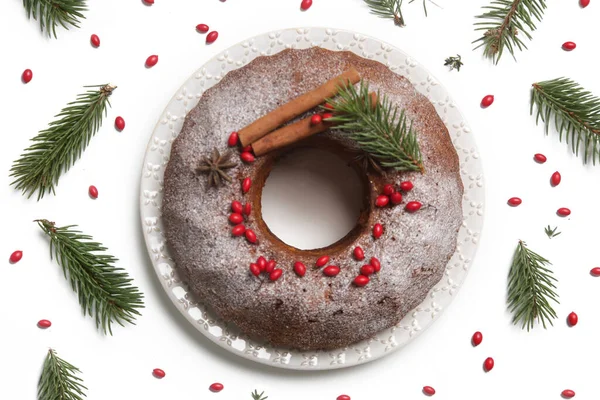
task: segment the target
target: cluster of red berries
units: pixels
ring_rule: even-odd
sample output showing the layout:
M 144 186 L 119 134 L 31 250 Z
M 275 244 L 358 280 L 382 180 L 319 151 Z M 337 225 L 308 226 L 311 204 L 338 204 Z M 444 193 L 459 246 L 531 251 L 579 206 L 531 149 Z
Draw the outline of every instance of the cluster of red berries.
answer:
M 370 275 L 380 272 L 381 266 L 380 261 L 376 257 L 372 257 L 368 264 L 363 265 L 360 269 L 360 273 L 353 281 L 354 285 L 359 287 L 363 287 L 367 285 L 370 281 Z M 365 258 L 364 250 L 359 246 L 354 248 L 353 253 L 354 258 L 358 261 L 363 261 Z
M 393 184 L 386 184 L 383 188 L 383 192 L 376 198 L 375 203 L 376 206 L 381 208 L 390 205 L 394 206 L 400 204 L 403 200 L 403 196 L 401 192 L 405 193 L 411 191 L 414 187 L 411 181 L 405 181 L 400 183 L 399 187 L 400 191 L 397 191 Z M 409 212 L 415 212 L 419 210 L 422 206 L 421 202 L 415 201 L 409 201 L 405 206 L 405 210 Z
M 257 237 L 254 231 L 246 228 L 243 222 L 251 215 L 252 207 L 250 203 L 243 204 L 235 199 L 231 204 L 231 213 L 228 218 L 229 222 L 235 226 L 232 229 L 232 235 L 238 237 L 244 235 L 247 241 L 255 245 L 258 241 Z
M 269 280 L 274 281 L 278 280 L 283 274 L 283 270 L 279 268 L 276 268 L 276 264 L 277 264 L 275 260 L 266 260 L 263 256 L 259 256 L 255 263 L 250 263 L 250 270 L 251 274 L 257 277 L 262 273 L 268 274 Z

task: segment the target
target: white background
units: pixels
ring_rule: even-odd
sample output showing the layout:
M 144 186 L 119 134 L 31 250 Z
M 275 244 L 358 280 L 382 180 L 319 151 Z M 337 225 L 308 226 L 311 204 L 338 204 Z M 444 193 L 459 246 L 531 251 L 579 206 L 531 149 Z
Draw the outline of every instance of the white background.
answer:
M 436 399 L 559 399 L 562 389 L 575 389 L 578 399 L 597 399 L 600 392 L 597 379 L 600 279 L 589 276 L 590 267 L 600 266 L 597 229 L 599 220 L 600 167 L 584 166 L 553 133 L 547 138 L 528 113 L 530 83 L 566 75 L 600 95 L 600 81 L 597 75 L 600 2 L 593 0 L 588 9 L 580 10 L 577 0 L 552 1 L 527 51 L 517 54 L 518 63 L 506 55 L 498 67 L 481 58 L 481 51 L 472 51 L 473 17 L 487 1 L 439 1 L 442 9 L 431 6 L 426 19 L 419 3 L 404 6 L 408 26 L 402 29 L 369 14 L 361 0 L 316 0 L 308 12 L 299 12 L 299 0 L 228 0 L 159 0 L 150 8 L 136 0 L 91 2 L 80 30 L 59 31 L 59 40 L 43 38 L 35 21 L 27 21 L 20 0 L 3 1 L 0 17 L 0 111 L 2 118 L 0 162 L 0 197 L 2 206 L 0 318 L 0 399 L 34 399 L 42 361 L 49 346 L 82 370 L 90 399 L 196 399 L 249 400 L 251 389 L 265 390 L 272 400 L 319 399 L 332 400 L 344 392 L 354 399 L 420 399 L 423 384 L 436 387 Z M 165 105 L 183 82 L 206 60 L 245 38 L 271 30 L 304 26 L 324 26 L 349 29 L 384 39 L 415 57 L 448 88 L 476 135 L 486 179 L 486 221 L 479 251 L 470 273 L 452 305 L 433 326 L 405 348 L 376 362 L 345 370 L 311 373 L 277 370 L 246 361 L 210 344 L 178 313 L 161 288 L 146 254 L 138 218 L 138 184 L 146 143 Z M 92 319 L 82 318 L 76 298 L 48 254 L 48 243 L 33 222 L 34 218 L 48 218 L 62 225 L 75 223 L 110 248 L 146 295 L 146 308 L 136 327 L 117 328 L 112 338 L 96 332 Z M 58 111 L 88 84 L 117 83 L 107 121 L 79 162 L 62 178 L 55 197 L 27 200 L 9 186 L 8 170 L 36 132 L 44 128 Z M 506 276 L 517 238 L 554 262 L 561 302 L 554 328 L 527 332 L 512 326 L 505 304 Z M 220 32 L 219 40 L 209 47 L 193 27 L 204 22 Z M 456 52 L 462 55 L 466 65 L 460 73 L 447 71 L 442 60 Z M 542 229 L 547 225 L 558 225 L 562 235 L 549 241 Z M 470 346 L 470 335 L 478 329 L 484 333 L 484 341 L 477 349 Z M 553 189 L 547 180 L 556 169 L 562 173 L 564 183 Z M 111 126 L 117 114 L 125 117 L 127 128 L 121 134 Z M 571 329 L 564 321 L 571 310 L 579 313 L 580 324 Z M 484 111 L 478 104 L 485 94 L 495 94 L 496 102 Z M 25 68 L 32 68 L 35 77 L 29 85 L 21 84 L 20 75 Z M 481 362 L 490 355 L 496 359 L 496 369 L 485 374 Z M 158 66 L 145 70 L 143 61 L 152 53 L 160 56 Z M 10 265 L 7 257 L 16 249 L 25 251 L 22 262 Z M 565 205 L 574 211 L 568 219 L 557 218 L 554 210 Z M 215 380 L 224 383 L 225 391 L 214 395 L 206 388 Z M 89 46 L 89 35 L 96 32 L 103 42 L 99 50 Z M 506 206 L 507 198 L 520 195 L 524 203 L 516 209 Z M 548 155 L 548 163 L 540 166 L 531 160 L 536 151 Z M 91 183 L 99 188 L 100 198 L 92 202 L 86 192 Z M 578 48 L 569 54 L 559 47 L 566 40 L 576 41 Z M 54 326 L 44 331 L 35 326 L 39 318 L 51 319 Z M 158 366 L 168 373 L 164 380 L 153 379 L 150 371 Z

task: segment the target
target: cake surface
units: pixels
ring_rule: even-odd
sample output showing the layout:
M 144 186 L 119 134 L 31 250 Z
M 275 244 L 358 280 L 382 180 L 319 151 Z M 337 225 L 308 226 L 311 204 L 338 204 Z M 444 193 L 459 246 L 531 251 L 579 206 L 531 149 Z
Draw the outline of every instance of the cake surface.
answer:
M 415 90 L 407 79 L 394 73 L 382 64 L 362 58 L 349 52 L 334 52 L 318 48 L 304 50 L 285 50 L 273 56 L 259 57 L 246 66 L 229 73 L 218 83 L 204 93 L 196 107 L 187 115 L 182 131 L 173 144 L 164 179 L 163 219 L 167 241 L 180 275 L 200 301 L 212 308 L 223 321 L 235 324 L 250 338 L 267 341 L 273 345 L 304 350 L 341 348 L 374 335 L 381 330 L 397 324 L 409 311 L 420 303 L 442 276 L 446 265 L 455 250 L 458 230 L 462 222 L 462 186 L 457 155 L 446 128 L 430 102 Z M 276 151 L 259 158 L 252 164 L 244 164 L 234 157 L 238 166 L 227 171 L 234 181 L 216 188 L 208 186 L 206 176 L 196 172 L 200 161 L 215 149 L 225 153 L 229 135 L 290 100 L 309 91 L 346 70 L 350 66 L 356 68 L 372 90 L 378 90 L 406 112 L 417 131 L 425 173 L 389 171 L 384 178 L 371 170 L 356 169 L 364 183 L 364 206 L 356 226 L 345 238 L 323 249 L 299 250 L 284 243 L 271 233 L 260 216 L 262 187 L 274 163 L 289 150 Z M 376 208 L 373 203 L 386 183 L 396 183 L 411 180 L 415 188 L 405 195 L 405 201 L 418 200 L 424 205 L 417 213 L 407 213 L 403 206 Z M 329 131 L 302 142 L 297 146 L 314 146 L 332 151 L 348 161 L 356 155 L 355 144 L 341 133 Z M 252 203 L 252 213 L 243 224 L 257 234 L 259 242 L 253 245 L 242 238 L 232 236 L 228 219 L 232 200 Z M 279 280 L 272 282 L 266 277 L 250 275 L 249 266 L 259 256 L 274 260 L 284 272 Z M 381 269 L 364 288 L 351 285 L 360 268 L 372 257 L 379 258 Z M 329 264 L 341 267 L 339 275 L 330 278 L 314 267 L 316 259 L 324 255 L 331 256 Z M 304 277 L 298 277 L 292 270 L 295 261 L 302 261 L 309 269 Z M 374 223 L 384 224 L 385 234 L 375 240 L 371 233 Z M 366 261 L 356 261 L 351 255 L 357 245 L 365 251 Z M 247 195 L 241 192 L 241 181 L 249 176 L 253 183 Z

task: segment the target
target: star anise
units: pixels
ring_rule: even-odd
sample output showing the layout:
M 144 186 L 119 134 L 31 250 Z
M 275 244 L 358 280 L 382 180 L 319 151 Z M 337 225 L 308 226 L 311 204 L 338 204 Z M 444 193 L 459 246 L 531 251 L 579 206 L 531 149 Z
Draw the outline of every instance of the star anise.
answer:
M 386 173 L 385 172 L 376 160 L 369 154 L 365 152 L 361 151 L 357 151 L 357 155 L 349 163 L 354 163 L 358 165 L 366 173 L 370 168 L 376 173 L 385 177 Z
M 207 173 L 208 175 L 208 186 L 219 186 L 225 180 L 232 183 L 232 179 L 225 171 L 236 166 L 236 162 L 230 161 L 232 154 L 230 150 L 221 155 L 217 148 L 214 148 L 211 157 L 204 156 L 201 161 L 197 169 L 198 172 Z

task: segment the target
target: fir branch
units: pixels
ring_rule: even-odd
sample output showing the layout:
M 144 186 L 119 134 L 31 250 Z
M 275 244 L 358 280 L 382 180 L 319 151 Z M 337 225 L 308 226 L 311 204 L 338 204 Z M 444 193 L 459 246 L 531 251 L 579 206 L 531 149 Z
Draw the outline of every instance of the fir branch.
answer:
M 252 400 L 264 400 L 268 399 L 268 396 L 264 396 L 263 398 L 264 392 L 258 393 L 256 389 L 252 394 L 251 392 Z
M 370 7 L 372 13 L 380 17 L 393 19 L 395 24 L 401 27 L 405 26 L 405 21 L 402 12 L 401 8 L 404 0 L 364 0 L 366 4 Z M 435 4 L 432 0 L 423 0 L 423 6 L 426 17 L 428 14 L 426 2 L 428 1 Z M 416 0 L 410 0 L 409 3 L 412 3 Z
M 558 228 L 559 227 L 551 228 L 551 226 L 549 225 L 545 228 L 545 232 L 549 239 L 550 239 L 557 236 L 561 234 L 561 232 L 556 232 Z
M 514 58 L 514 53 L 517 48 L 521 51 L 527 48 L 523 40 L 519 35 L 524 35 L 527 39 L 531 40 L 532 36 L 530 32 L 536 29 L 535 22 L 542 20 L 544 11 L 546 8 L 545 0 L 493 0 L 489 6 L 482 7 L 487 11 L 475 18 L 477 18 L 485 21 L 475 23 L 476 31 L 483 31 L 483 35 L 472 43 L 480 43 L 476 48 L 483 47 L 484 57 L 491 58 L 496 65 L 506 49 Z
M 327 120 L 336 123 L 331 129 L 347 131 L 351 139 L 355 141 L 361 149 L 376 159 L 382 167 L 394 169 L 400 171 L 424 171 L 422 160 L 416 133 L 412 125 L 406 116 L 404 110 L 398 110 L 385 95 L 381 101 L 378 93 L 375 100 L 369 93 L 369 86 L 362 81 L 358 91 L 352 84 L 338 90 L 338 98 L 327 100 L 333 107 L 334 117 Z
M 557 316 L 550 302 L 558 303 L 558 296 L 554 289 L 556 280 L 553 276 L 552 271 L 545 266 L 552 264 L 547 260 L 529 249 L 523 241 L 519 241 L 513 259 L 508 278 L 508 308 L 513 314 L 513 321 L 515 325 L 519 323 L 529 331 L 533 327 L 535 322 L 541 322 L 545 329 L 548 321 L 552 326 L 552 322 Z
M 444 66 L 448 66 L 450 67 L 450 71 L 454 69 L 455 69 L 459 72 L 461 67 L 465 64 L 461 61 L 461 57 L 458 53 L 456 57 L 451 56 L 445 59 L 445 61 Z
M 583 162 L 586 163 L 591 160 L 594 165 L 600 158 L 600 98 L 594 95 L 572 80 L 563 77 L 552 80 L 535 83 L 532 85 L 530 113 L 533 115 L 534 104 L 537 108 L 536 119 L 537 124 L 541 118 L 545 125 L 545 131 L 547 135 L 553 117 L 555 126 L 559 133 L 559 140 L 562 141 L 564 134 L 566 143 L 570 142 L 573 153 L 579 156 L 579 151 L 583 149 Z
M 69 103 L 56 117 L 60 119 L 50 123 L 48 128 L 39 132 L 37 136 L 32 139 L 34 143 L 13 163 L 10 176 L 16 178 L 11 184 L 29 198 L 37 191 L 39 201 L 47 192 L 53 193 L 61 175 L 69 169 L 81 155 L 101 125 L 102 119 L 106 114 L 106 105 L 110 106 L 109 97 L 116 87 L 108 85 L 88 86 L 94 89 L 79 95 L 76 101 Z
M 28 18 L 32 18 L 39 21 L 41 31 L 45 33 L 50 37 L 56 38 L 56 29 L 59 25 L 66 29 L 70 27 L 79 27 L 80 19 L 86 19 L 82 12 L 87 11 L 85 0 L 23 0 L 23 5 L 26 11 Z
M 74 366 L 57 356 L 54 350 L 50 349 L 45 360 L 40 378 L 38 384 L 38 391 L 37 400 L 82 400 L 86 395 L 84 391 L 88 389 L 83 385 L 83 380 L 75 375 L 81 372 L 78 368 Z
M 57 263 L 62 267 L 65 278 L 69 280 L 72 288 L 78 295 L 79 301 L 84 315 L 89 315 L 95 318 L 96 324 L 103 332 L 112 334 L 111 325 L 114 321 L 122 326 L 126 323 L 134 324 L 135 317 L 141 315 L 137 309 L 143 308 L 143 294 L 135 287 L 131 285 L 132 280 L 125 271 L 112 265 L 118 260 L 110 255 L 99 253 L 108 250 L 99 243 L 93 241 L 91 236 L 83 234 L 79 231 L 72 229 L 75 225 L 56 227 L 54 223 L 44 219 L 35 221 L 50 239 L 50 249 L 51 257 L 56 259 Z

